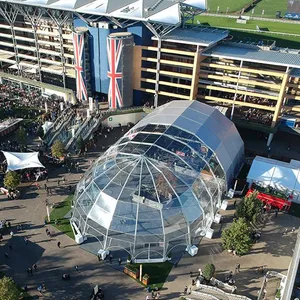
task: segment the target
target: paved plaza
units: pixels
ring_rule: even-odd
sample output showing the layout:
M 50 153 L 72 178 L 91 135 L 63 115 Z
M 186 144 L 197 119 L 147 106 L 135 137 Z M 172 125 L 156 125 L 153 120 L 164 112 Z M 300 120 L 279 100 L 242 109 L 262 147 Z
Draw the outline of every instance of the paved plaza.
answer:
M 7 200 L 5 196 L 0 196 L 0 218 L 11 222 L 14 234 L 13 239 L 6 233 L 0 247 L 0 265 L 6 274 L 13 277 L 20 286 L 28 285 L 29 292 L 37 298 L 44 299 L 88 299 L 93 287 L 97 284 L 103 288 L 107 299 L 145 299 L 147 294 L 142 286 L 121 272 L 98 260 L 96 256 L 80 248 L 72 239 L 58 231 L 50 225 L 44 226 L 44 220 L 46 213 L 46 192 L 43 188 L 44 182 L 40 182 L 41 190 L 30 184 L 23 184 L 21 190 L 23 196 L 17 200 Z M 229 205 L 229 210 L 221 212 L 223 216 L 223 223 L 214 225 L 215 233 L 213 240 L 202 238 L 197 257 L 191 257 L 185 253 L 177 266 L 173 268 L 162 290 L 162 299 L 178 299 L 186 285 L 191 286 L 190 271 L 196 271 L 209 262 L 215 264 L 218 279 L 224 280 L 224 275 L 230 271 L 234 271 L 237 264 L 241 263 L 241 271 L 234 276 L 238 288 L 237 293 L 247 296 L 252 299 L 256 297 L 262 283 L 262 275 L 257 274 L 257 268 L 264 265 L 267 270 L 274 270 L 285 274 L 289 265 L 296 237 L 296 232 L 291 232 L 292 226 L 298 228 L 300 224 L 300 219 L 280 213 L 276 219 L 274 214 L 267 215 L 261 227 L 262 237 L 259 243 L 255 244 L 248 255 L 241 257 L 234 256 L 221 249 L 220 233 L 232 221 L 233 207 Z M 109 146 L 122 134 L 121 129 L 116 129 L 106 138 L 99 141 L 96 149 L 91 149 L 86 157 L 77 159 L 80 164 L 80 172 L 68 174 L 63 167 L 50 170 L 48 186 L 52 188 L 53 196 L 49 197 L 49 203 L 59 203 L 68 196 L 67 186 L 76 184 L 84 171 L 90 165 L 90 161 L 99 156 L 100 145 Z M 43 282 L 46 286 L 47 290 L 42 297 L 36 289 Z M 32 277 L 27 274 L 27 268 L 31 267 L 35 262 L 38 266 Z M 62 281 L 61 277 L 63 273 L 71 274 L 71 281 Z M 66 182 L 57 187 L 57 178 L 66 177 Z M 46 234 L 46 227 L 54 233 L 50 239 Z M 23 224 L 23 229 L 17 232 L 16 226 Z M 290 232 L 286 235 L 282 234 L 286 227 Z M 4 252 L 8 253 L 11 258 L 5 259 Z M 24 239 L 25 235 L 29 240 L 27 246 Z M 79 265 L 79 271 L 74 270 L 75 265 Z M 61 242 L 61 248 L 57 247 L 57 241 Z M 13 246 L 13 250 L 9 251 L 9 243 Z

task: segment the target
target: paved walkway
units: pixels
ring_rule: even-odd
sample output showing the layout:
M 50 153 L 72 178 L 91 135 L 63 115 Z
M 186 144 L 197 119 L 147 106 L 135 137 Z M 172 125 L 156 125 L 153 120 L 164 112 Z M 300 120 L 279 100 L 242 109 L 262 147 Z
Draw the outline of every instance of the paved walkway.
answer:
M 297 230 L 293 234 L 291 231 L 294 225 L 297 229 L 300 225 L 300 219 L 280 213 L 276 219 L 274 214 L 266 215 L 264 224 L 261 225 L 262 236 L 259 243 L 254 244 L 249 254 L 241 257 L 235 256 L 222 249 L 220 234 L 231 223 L 232 219 L 233 209 L 226 210 L 221 212 L 224 217 L 222 224 L 214 224 L 215 231 L 213 239 L 203 238 L 199 246 L 199 253 L 194 257 L 185 254 L 176 268 L 172 268 L 166 283 L 163 288 L 168 295 L 168 299 L 177 299 L 182 293 L 185 286 L 191 287 L 190 271 L 196 272 L 199 268 L 203 268 L 207 263 L 213 263 L 216 268 L 216 277 L 220 280 L 224 280 L 225 275 L 231 271 L 235 272 L 235 267 L 239 262 L 241 266 L 240 273 L 234 276 L 237 287 L 237 294 L 243 295 L 255 300 L 261 287 L 263 277 L 257 271 L 258 267 L 265 266 L 267 271 L 277 271 L 286 274 L 291 258 L 297 235 Z M 286 235 L 281 235 L 287 227 L 290 232 Z
M 47 195 L 43 189 L 39 190 L 27 184 L 23 186 L 23 197 L 18 200 L 6 200 L 5 196 L 0 196 L 0 219 L 6 219 L 11 222 L 14 236 L 10 241 L 10 237 L 7 233 L 0 245 L 0 267 L 6 271 L 7 275 L 13 276 L 20 286 L 28 285 L 30 293 L 37 296 L 36 286 L 46 283 L 47 291 L 42 298 L 47 299 L 88 299 L 94 285 L 98 284 L 104 289 L 107 299 L 145 299 L 146 294 L 142 287 L 133 280 L 104 263 L 99 263 L 94 255 L 83 250 L 71 239 L 50 226 L 50 230 L 54 232 L 54 237 L 49 239 L 45 233 L 44 218 L 46 214 L 45 200 Z M 222 212 L 226 216 L 224 222 L 221 226 L 217 226 L 216 239 L 203 239 L 200 245 L 198 255 L 193 258 L 185 254 L 176 268 L 173 268 L 162 291 L 163 299 L 178 299 L 185 286 L 192 282 L 188 272 L 197 270 L 208 262 L 213 262 L 216 266 L 218 278 L 223 279 L 226 272 L 234 269 L 237 263 L 241 263 L 241 272 L 235 277 L 238 288 L 238 293 L 244 294 L 254 299 L 260 287 L 262 277 L 256 274 L 256 269 L 262 265 L 267 265 L 267 270 L 286 271 L 289 264 L 296 235 L 291 233 L 283 237 L 281 233 L 285 227 L 300 226 L 300 220 L 286 215 L 279 215 L 276 220 L 272 215 L 268 217 L 262 229 L 263 234 L 260 243 L 255 244 L 250 254 L 243 257 L 231 256 L 221 248 L 220 233 L 229 222 L 232 211 Z M 65 168 L 56 168 L 50 172 L 48 186 L 53 188 L 54 195 L 49 197 L 49 202 L 56 203 L 62 201 L 67 195 L 67 185 L 76 184 L 85 169 L 89 166 L 89 162 L 100 155 L 101 144 L 107 146 L 113 143 L 120 135 L 125 134 L 119 129 L 114 129 L 107 139 L 102 138 L 98 143 L 97 148 L 92 150 L 85 158 L 79 159 L 81 172 L 68 175 Z M 39 266 L 33 276 L 28 276 L 26 270 L 35 263 Z M 67 282 L 61 280 L 61 275 L 66 272 L 71 274 L 71 281 Z M 64 176 L 67 182 L 57 187 L 57 178 Z M 23 231 L 16 232 L 16 224 L 23 224 Z M 4 258 L 4 252 L 8 252 L 10 256 L 9 260 Z M 29 238 L 29 242 L 27 246 L 24 241 L 25 236 Z M 11 243 L 14 249 L 10 251 L 7 243 Z M 75 264 L 79 266 L 79 273 L 74 270 Z M 61 250 L 57 246 L 57 241 L 61 242 Z M 292 155 L 294 147 L 287 153 Z
M 88 299 L 96 283 L 104 290 L 106 299 L 144 299 L 146 295 L 143 287 L 127 276 L 104 263 L 100 263 L 96 256 L 81 249 L 72 239 L 58 231 L 50 225 L 44 226 L 44 220 L 46 213 L 46 192 L 43 188 L 45 182 L 39 182 L 42 188 L 39 190 L 30 184 L 23 184 L 21 188 L 22 198 L 17 200 L 7 200 L 5 196 L 0 196 L 0 218 L 11 222 L 14 235 L 11 239 L 7 229 L 4 239 L 0 244 L 0 267 L 8 276 L 12 276 L 20 286 L 28 285 L 30 294 L 41 299 Z M 48 187 L 52 188 L 53 196 L 47 196 L 50 203 L 56 203 L 65 199 L 68 195 L 67 186 L 71 184 L 76 184 L 85 169 L 89 166 L 90 160 L 98 156 L 100 152 L 91 152 L 84 158 L 79 159 L 80 165 L 80 173 L 67 174 L 64 167 L 57 168 L 49 172 L 49 178 Z M 101 145 L 112 144 L 121 133 L 121 130 L 114 130 L 115 133 L 100 141 Z M 41 297 L 35 288 L 42 283 L 46 284 L 47 292 Z M 35 263 L 39 266 L 32 276 L 27 275 L 27 269 Z M 70 281 L 62 281 L 61 277 L 63 273 L 68 273 L 72 276 Z M 57 187 L 57 177 L 66 177 L 66 182 Z M 51 238 L 47 237 L 45 232 L 47 226 L 55 235 Z M 23 225 L 23 230 L 17 232 L 16 227 L 19 223 Z M 8 253 L 11 258 L 5 259 L 4 252 Z M 27 246 L 24 240 L 25 235 L 29 240 Z M 79 266 L 79 273 L 74 268 L 75 264 Z M 61 249 L 57 245 L 57 241 L 61 241 Z M 9 244 L 13 245 L 13 250 L 9 251 Z

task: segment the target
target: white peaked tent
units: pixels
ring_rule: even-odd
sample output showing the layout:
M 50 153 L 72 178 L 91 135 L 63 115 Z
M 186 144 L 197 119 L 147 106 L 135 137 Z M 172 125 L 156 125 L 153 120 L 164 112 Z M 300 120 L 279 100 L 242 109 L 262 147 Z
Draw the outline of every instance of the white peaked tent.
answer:
M 293 160 L 289 163 L 284 162 L 272 159 L 256 156 L 251 166 L 249 173 L 247 177 L 247 181 L 250 185 L 254 182 L 264 186 L 271 186 L 279 190 L 285 191 L 289 191 L 289 193 L 293 193 L 293 201 L 300 201 L 300 161 Z
M 7 171 L 12 171 L 30 168 L 45 168 L 39 160 L 38 155 L 40 153 L 36 152 L 23 153 L 17 152 L 10 152 L 2 151 L 5 156 L 7 163 Z

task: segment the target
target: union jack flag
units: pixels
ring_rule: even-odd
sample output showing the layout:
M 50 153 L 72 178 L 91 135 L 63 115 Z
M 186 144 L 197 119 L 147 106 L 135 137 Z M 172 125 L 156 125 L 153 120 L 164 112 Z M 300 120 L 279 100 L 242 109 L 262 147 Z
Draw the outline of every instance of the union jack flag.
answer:
M 73 37 L 74 57 L 74 66 L 76 77 L 76 84 L 77 98 L 82 101 L 86 101 L 88 99 L 88 95 L 86 83 L 84 76 L 84 34 L 73 33 Z
M 120 91 L 120 87 L 122 90 L 122 81 L 123 75 L 121 69 L 121 65 L 119 64 L 121 56 L 123 45 L 122 40 L 108 39 L 107 44 L 108 61 L 109 65 L 109 70 L 107 74 L 110 79 L 109 89 L 108 94 L 109 108 L 114 109 L 123 107 L 123 102 L 122 95 Z

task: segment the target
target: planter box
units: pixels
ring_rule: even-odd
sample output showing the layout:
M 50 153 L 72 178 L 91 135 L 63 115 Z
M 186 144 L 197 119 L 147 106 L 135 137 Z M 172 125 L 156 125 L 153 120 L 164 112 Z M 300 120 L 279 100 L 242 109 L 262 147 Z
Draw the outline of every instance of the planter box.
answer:
M 145 286 L 149 285 L 149 279 L 151 278 L 147 277 L 146 278 L 144 277 L 142 278 L 142 282 Z
M 124 270 L 123 270 L 125 274 L 126 274 L 131 277 L 135 279 L 138 279 L 139 277 L 139 272 L 138 270 L 134 271 L 125 266 Z

